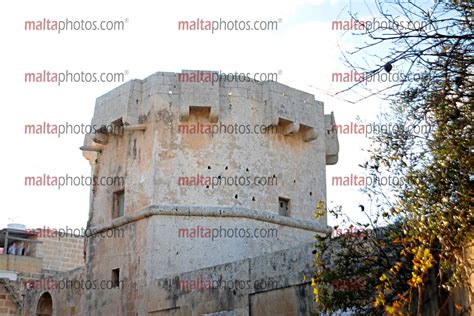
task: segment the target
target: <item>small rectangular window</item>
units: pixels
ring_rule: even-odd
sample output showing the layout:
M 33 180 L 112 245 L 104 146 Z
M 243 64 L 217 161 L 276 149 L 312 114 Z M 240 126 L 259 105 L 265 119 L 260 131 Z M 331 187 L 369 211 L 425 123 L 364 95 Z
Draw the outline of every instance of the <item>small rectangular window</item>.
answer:
M 119 287 L 120 285 L 120 269 L 118 268 L 112 270 L 112 277 L 111 279 L 112 283 L 112 287 Z
M 115 218 L 120 217 L 124 215 L 125 205 L 124 194 L 124 190 L 120 190 L 113 193 L 113 206 L 112 217 Z
M 280 197 L 279 198 L 279 215 L 285 216 L 289 216 L 290 215 L 289 206 L 290 200 L 286 198 Z

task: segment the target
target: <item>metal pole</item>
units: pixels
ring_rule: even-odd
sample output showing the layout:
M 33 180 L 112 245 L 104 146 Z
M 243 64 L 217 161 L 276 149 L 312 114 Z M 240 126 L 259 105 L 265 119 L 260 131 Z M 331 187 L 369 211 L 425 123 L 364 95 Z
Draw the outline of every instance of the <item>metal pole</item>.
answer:
M 4 244 L 4 254 L 8 254 L 8 229 L 6 229 Z

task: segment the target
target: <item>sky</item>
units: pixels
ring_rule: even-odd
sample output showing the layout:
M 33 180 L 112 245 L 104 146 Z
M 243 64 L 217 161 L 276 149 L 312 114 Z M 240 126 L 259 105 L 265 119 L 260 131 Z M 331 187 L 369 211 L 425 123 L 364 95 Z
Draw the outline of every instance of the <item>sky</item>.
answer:
M 96 98 L 122 84 L 117 82 L 42 83 L 25 81 L 25 73 L 47 70 L 57 72 L 123 73 L 125 80 L 143 79 L 157 71 L 179 72 L 184 69 L 214 70 L 223 72 L 278 73 L 280 83 L 314 94 L 316 99 L 325 103 L 325 113 L 334 112 L 337 124 L 356 122 L 357 118 L 369 123 L 389 105 L 383 99 L 374 97 L 355 104 L 330 95 L 348 85 L 331 82 L 333 73 L 350 71 L 341 59 L 341 52 L 360 43 L 360 38 L 356 39 L 343 31 L 331 30 L 333 20 L 349 20 L 348 11 L 358 12 L 360 17 L 369 19 L 375 11 L 362 1 L 289 0 L 189 1 L 180 0 L 168 1 L 35 1 L 5 1 L 0 12 L 1 56 L 0 63 L 2 74 L 0 81 L 3 92 L 2 122 L 0 130 L 4 140 L 1 169 L 2 214 L 0 218 L 0 228 L 10 223 L 21 223 L 29 227 L 85 227 L 89 210 L 89 187 L 29 187 L 24 184 L 25 176 L 36 176 L 44 174 L 81 176 L 90 174 L 90 166 L 79 149 L 83 142 L 84 135 L 25 135 L 25 124 L 57 123 L 88 124 L 92 117 Z M 358 205 L 363 204 L 370 208 L 371 202 L 360 192 L 358 186 L 332 186 L 332 176 L 346 176 L 360 173 L 358 165 L 365 161 L 368 141 L 364 135 L 344 135 L 339 135 L 339 163 L 327 167 L 327 197 L 330 204 L 341 204 L 347 212 L 357 217 Z M 178 21 L 198 19 L 221 20 L 278 21 L 278 31 L 178 31 Z M 124 29 L 119 31 L 26 31 L 24 21 L 36 21 L 44 19 L 57 20 L 124 21 Z M 329 224 L 334 225 L 337 221 L 330 217 Z M 357 99 L 354 94 L 347 97 L 352 100 Z

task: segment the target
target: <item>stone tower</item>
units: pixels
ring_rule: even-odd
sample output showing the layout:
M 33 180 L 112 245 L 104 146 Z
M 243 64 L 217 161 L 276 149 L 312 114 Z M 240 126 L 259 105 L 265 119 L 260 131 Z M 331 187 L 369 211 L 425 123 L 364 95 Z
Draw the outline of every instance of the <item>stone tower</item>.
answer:
M 192 80 L 194 71 L 184 71 L 180 74 L 158 72 L 142 80 L 132 80 L 97 98 L 92 125 L 98 127 L 96 133 L 86 135 L 82 150 L 92 167 L 92 175 L 99 177 L 123 177 L 125 183 L 108 186 L 93 186 L 91 194 L 88 227 L 93 233 L 88 236 L 86 247 L 87 274 L 94 279 L 108 279 L 118 277 L 130 286 L 118 293 L 109 291 L 100 296 L 88 299 L 89 308 L 100 311 L 103 305 L 126 305 L 127 310 L 148 310 L 154 280 L 175 274 L 258 256 L 312 242 L 315 233 L 327 233 L 326 216 L 314 220 L 316 202 L 326 200 L 326 164 L 336 164 L 338 155 L 337 137 L 331 127 L 334 123 L 334 115 L 324 115 L 324 106 L 311 95 L 276 82 L 259 82 L 247 79 L 243 82 L 224 80 Z M 220 126 L 220 134 L 190 132 L 194 126 Z M 222 181 L 219 186 L 204 182 L 194 185 L 192 177 Z M 276 231 L 272 238 L 256 238 L 254 231 Z M 106 233 L 119 229 L 124 231 L 120 238 L 105 238 Z M 221 232 L 218 238 L 205 238 L 203 229 Z M 237 179 L 250 178 L 250 183 L 224 183 L 223 179 Z M 243 133 L 222 129 L 231 125 L 235 127 L 248 126 Z M 275 179 L 274 185 L 261 185 L 255 178 Z M 252 237 L 238 235 L 241 230 L 250 232 Z M 215 72 L 199 72 L 206 75 Z

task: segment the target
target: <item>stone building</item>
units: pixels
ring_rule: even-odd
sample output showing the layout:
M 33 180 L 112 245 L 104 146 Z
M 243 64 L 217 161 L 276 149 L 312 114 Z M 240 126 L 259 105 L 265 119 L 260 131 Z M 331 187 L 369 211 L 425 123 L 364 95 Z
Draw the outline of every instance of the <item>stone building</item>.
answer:
M 58 230 L 48 228 L 28 229 L 22 224 L 11 224 L 0 231 L 0 242 L 2 246 L 0 258 L 0 315 L 23 315 L 24 300 L 30 293 L 35 293 L 35 306 L 39 304 L 47 311 L 48 293 L 44 294 L 50 287 L 54 287 L 53 283 L 44 282 L 47 280 L 55 280 L 68 271 L 80 270 L 84 265 L 84 236 L 63 233 L 58 237 Z M 11 246 L 15 243 L 22 243 L 25 247 L 23 252 L 17 251 L 11 254 Z
M 217 77 L 214 72 L 199 72 L 199 80 L 194 80 L 196 72 L 184 70 L 181 74 L 158 72 L 142 80 L 132 80 L 98 98 L 91 124 L 97 130 L 86 136 L 81 150 L 90 163 L 93 176 L 125 179 L 112 185 L 94 185 L 91 190 L 85 267 L 68 272 L 68 277 L 90 283 L 107 281 L 108 287 L 28 292 L 25 301 L 25 314 L 38 314 L 38 302 L 40 295 L 49 295 L 54 315 L 308 315 L 313 308 L 310 286 L 304 276 L 311 264 L 310 255 L 314 235 L 328 233 L 326 216 L 314 219 L 315 204 L 326 199 L 326 164 L 336 164 L 338 157 L 338 140 L 333 128 L 334 114 L 324 114 L 324 105 L 311 95 L 276 82 L 258 82 L 246 78 L 240 81 Z

